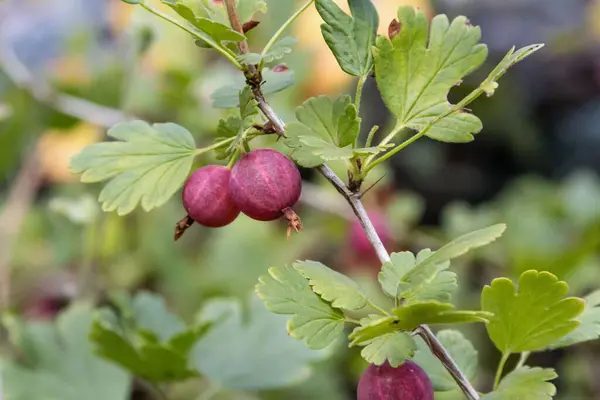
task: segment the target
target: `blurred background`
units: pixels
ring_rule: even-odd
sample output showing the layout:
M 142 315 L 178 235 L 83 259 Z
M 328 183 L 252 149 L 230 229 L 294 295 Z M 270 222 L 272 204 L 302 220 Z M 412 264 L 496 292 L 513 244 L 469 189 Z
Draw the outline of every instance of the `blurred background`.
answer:
M 151 290 L 164 295 L 170 308 L 186 319 L 191 319 L 208 299 L 219 297 L 247 299 L 259 277 L 269 267 L 303 259 L 317 260 L 350 275 L 374 292 L 379 265 L 371 252 L 352 234 L 356 221 L 341 197 L 311 170 L 302 171 L 305 183 L 298 209 L 306 230 L 287 241 L 283 223 L 260 223 L 241 216 L 232 225 L 216 230 L 193 226 L 179 242 L 172 242 L 174 223 L 185 215 L 177 194 L 167 205 L 147 213 L 140 210 L 125 217 L 100 212 L 96 199 L 101 185 L 83 185 L 68 170 L 68 159 L 87 145 L 104 139 L 107 127 L 131 115 L 152 122 L 177 122 L 192 131 L 199 147 L 214 141 L 218 120 L 231 111 L 213 108 L 211 94 L 232 79 L 236 72 L 211 52 L 199 48 L 183 33 L 138 8 L 116 0 L 4 0 L 0 5 L 0 299 L 3 309 L 13 310 L 27 321 L 49 321 L 73 300 L 92 290 L 104 302 L 112 293 Z M 498 222 L 509 224 L 504 239 L 452 264 L 461 284 L 454 302 L 465 308 L 478 308 L 481 288 L 497 276 L 516 277 L 526 269 L 548 270 L 569 283 L 571 295 L 583 296 L 600 287 L 600 6 L 599 0 L 373 0 L 379 10 L 382 34 L 400 5 L 411 4 L 433 14 L 466 15 L 474 25 L 480 25 L 490 53 L 487 63 L 451 93 L 451 99 L 460 98 L 476 86 L 511 47 L 543 42 L 547 47 L 510 71 L 500 82 L 500 88 L 492 98 L 477 100 L 471 107 L 485 125 L 472 144 L 445 144 L 422 138 L 373 175 L 384 179 L 365 196 L 365 203 L 385 236 L 389 251 L 435 249 L 460 234 Z M 357 83 L 341 71 L 321 38 L 319 15 L 311 8 L 289 32 L 300 39 L 293 52 L 283 60 L 293 73 L 297 84 L 268 98 L 285 120 L 292 120 L 295 106 L 312 95 L 352 93 Z M 222 390 L 215 399 L 351 399 L 364 364 L 357 351 L 342 346 L 330 357 L 314 365 L 313 374 L 292 386 L 258 391 Z M 532 354 L 530 364 L 557 368 L 559 399 L 600 399 L 600 345 L 587 343 L 562 351 Z M 480 325 L 459 327 L 479 351 L 478 388 L 489 388 L 499 356 Z M 262 23 L 249 34 L 251 48 L 259 48 L 301 2 L 290 0 L 267 0 L 269 14 L 254 16 Z M 384 128 L 391 122 L 373 81 L 368 81 L 362 106 L 364 135 L 374 123 Z M 196 399 L 205 382 L 174 385 L 169 395 L 174 399 Z M 131 399 L 151 399 L 143 388 L 132 388 Z M 211 154 L 197 160 L 197 166 L 216 162 Z M 0 359 L 11 357 L 7 351 L 1 351 Z

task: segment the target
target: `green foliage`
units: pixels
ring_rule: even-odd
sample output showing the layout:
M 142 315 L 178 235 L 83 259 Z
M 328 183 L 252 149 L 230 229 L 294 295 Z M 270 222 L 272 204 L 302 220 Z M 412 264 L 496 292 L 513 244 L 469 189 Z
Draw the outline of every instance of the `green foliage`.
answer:
M 349 159 L 360 154 L 377 153 L 380 148 L 355 149 L 355 144 L 360 128 L 361 120 L 357 113 L 356 107 L 352 104 L 349 96 L 342 96 L 333 101 L 326 95 L 310 98 L 296 109 L 296 121 L 286 124 L 286 144 L 293 149 L 291 156 L 299 164 L 305 167 L 315 167 L 326 161 Z
M 143 0 L 122 0 L 123 2 L 134 5 L 139 4 L 141 4 L 145 1 Z
M 246 139 L 245 136 L 247 129 L 253 126 L 259 113 L 257 103 L 254 99 L 250 88 L 246 85 L 239 93 L 239 116 L 230 116 L 226 119 L 219 120 L 217 131 L 218 136 L 214 142 L 218 142 L 231 137 L 237 137 L 231 144 L 216 149 L 217 159 L 225 159 L 231 156 L 235 149 L 239 149 L 243 144 Z
M 503 378 L 500 384 L 496 390 L 483 396 L 480 400 L 504 400 L 511 399 L 544 400 L 551 400 L 556 393 L 556 389 L 554 385 L 548 382 L 558 376 L 553 369 L 532 368 L 525 366 L 513 371 Z
M 343 313 L 326 302 L 312 290 L 307 279 L 293 267 L 289 266 L 269 268 L 269 274 L 261 277 L 257 285 L 256 290 L 259 296 L 265 303 L 268 309 L 275 313 L 292 315 L 287 324 L 288 332 L 292 337 L 305 340 L 308 346 L 313 349 L 321 349 L 329 346 L 339 337 L 344 327 L 344 317 Z
M 365 76 L 369 74 L 373 67 L 372 47 L 375 43 L 379 21 L 377 11 L 370 0 L 348 0 L 352 17 L 345 14 L 333 0 L 316 0 L 315 6 L 325 23 L 320 26 L 325 41 L 336 58 L 342 70 L 350 75 L 359 76 Z
M 218 108 L 235 108 L 239 107 L 239 93 L 243 90 L 246 85 L 244 75 L 238 74 L 231 77 L 231 83 L 218 89 L 210 95 L 213 102 L 213 107 Z M 275 72 L 266 67 L 262 73 L 264 83 L 261 87 L 264 94 L 269 94 L 279 92 L 289 87 L 295 83 L 294 73 L 290 70 Z
M 313 291 L 319 295 L 324 300 L 331 303 L 332 307 L 350 310 L 359 310 L 367 305 L 367 298 L 358 285 L 348 277 L 333 270 L 318 262 L 312 261 L 299 261 L 294 264 L 294 268 L 302 274 L 308 280 Z
M 457 288 L 456 274 L 447 270 L 450 265 L 449 261 L 438 264 L 431 264 L 421 268 L 421 262 L 429 257 L 432 253 L 428 248 L 418 253 L 417 258 L 411 252 L 391 253 L 391 261 L 383 264 L 381 271 L 378 275 L 378 279 L 385 293 L 404 302 L 404 304 L 429 300 L 448 301 L 452 293 Z
M 305 379 L 310 373 L 309 363 L 321 360 L 328 353 L 308 349 L 303 343 L 290 337 L 284 327 L 285 317 L 270 313 L 256 296 L 252 296 L 248 305 L 246 314 L 242 312 L 241 304 L 237 301 L 220 299 L 212 300 L 205 304 L 198 317 L 200 323 L 215 323 L 214 327 L 193 349 L 193 364 L 214 384 L 233 389 L 264 390 L 293 384 Z
M 468 233 L 452 241 L 435 252 L 429 257 L 424 260 L 419 266 L 422 268 L 429 265 L 441 263 L 458 257 L 463 255 L 472 249 L 484 246 L 492 242 L 501 236 L 506 229 L 506 224 L 498 224 L 492 226 Z
M 48 399 L 75 400 L 104 400 L 109 399 L 124 400 L 129 398 L 130 378 L 126 372 L 94 355 L 88 336 L 93 317 L 91 307 L 84 304 L 74 304 L 59 316 L 56 325 L 45 323 L 32 323 L 21 327 L 16 331 L 10 332 L 15 343 L 24 353 L 26 366 L 10 361 L 4 361 L 1 368 L 4 394 L 8 399 L 15 400 Z
M 554 343 L 550 345 L 550 348 L 559 348 L 597 339 L 600 337 L 600 290 L 596 290 L 588 295 L 583 299 L 585 304 L 584 310 L 577 319 L 579 322 L 579 326 L 574 330 Z
M 435 301 L 428 301 L 426 302 L 415 302 L 409 305 L 404 305 L 393 310 L 393 313 L 398 319 L 396 323 L 397 328 L 403 330 L 412 330 L 423 324 L 441 324 L 480 322 L 487 323 L 493 315 L 485 311 L 472 311 L 454 310 L 454 306 L 449 303 L 443 303 Z
M 478 364 L 478 354 L 471 342 L 462 335 L 459 331 L 453 330 L 441 330 L 436 335 L 441 344 L 444 346 L 452 358 L 457 364 L 460 369 L 471 382 L 474 379 L 477 372 Z M 423 368 L 432 382 L 435 391 L 442 392 L 456 390 L 458 385 L 437 357 L 433 355 L 423 340 L 417 339 L 418 350 L 414 356 L 413 361 Z
M 584 302 L 580 299 L 572 297 L 564 298 L 568 290 L 568 285 L 548 272 L 540 272 L 532 270 L 523 273 L 519 280 L 518 289 L 512 281 L 506 278 L 495 278 L 490 285 L 483 288 L 481 299 L 482 309 L 494 314 L 486 328 L 489 336 L 499 350 L 504 353 L 531 351 L 541 350 L 566 335 L 574 331 L 580 324 L 575 318 L 580 315 L 584 308 Z
M 378 314 L 372 314 L 360 320 L 360 326 L 357 327 L 350 333 L 349 338 L 351 341 L 349 345 L 351 347 L 358 345 L 360 346 L 370 342 L 377 337 L 399 330 L 396 325 L 397 321 L 393 316 L 382 316 Z
M 399 34 L 392 39 L 378 36 L 374 53 L 376 78 L 384 103 L 398 119 L 399 126 L 421 131 L 430 123 L 450 110 L 452 106 L 447 99 L 448 92 L 467 75 L 481 65 L 487 56 L 487 46 L 478 43 L 481 35 L 479 27 L 470 26 L 465 17 L 456 17 L 451 24 L 445 15 L 439 15 L 433 18 L 429 38 L 427 18 L 423 12 L 414 10 L 412 6 L 399 8 L 398 17 L 401 27 Z M 459 111 L 435 123 L 427 133 L 428 137 L 447 142 L 468 142 L 473 140 L 473 135 L 482 129 L 481 121 L 473 115 Z
M 515 52 L 515 47 L 513 46 L 502 60 L 489 75 L 486 79 L 480 86 L 489 97 L 493 95 L 498 86 L 497 82 L 507 71 L 512 66 L 540 49 L 545 45 L 541 44 L 535 44 L 533 45 L 527 46 L 520 49 Z
M 101 310 L 94 322 L 89 338 L 95 345 L 97 354 L 122 366 L 132 373 L 149 381 L 157 383 L 178 381 L 197 376 L 198 372 L 190 367 L 190 352 L 194 343 L 208 331 L 210 324 L 206 324 L 189 327 L 175 315 L 166 310 L 164 301 L 161 297 L 141 291 L 130 303 L 126 300 L 119 316 L 109 309 Z
M 411 335 L 405 332 L 394 331 L 374 338 L 365 342 L 365 347 L 361 350 L 361 355 L 367 362 L 379 365 L 383 364 L 386 360 L 394 367 L 401 365 L 407 359 L 412 358 L 416 350 L 416 344 Z
M 292 52 L 292 46 L 298 42 L 298 39 L 294 37 L 283 37 L 274 43 L 266 54 L 263 55 L 255 53 L 249 53 L 240 55 L 240 59 L 249 64 L 258 64 L 262 61 L 269 63 L 281 59 Z
M 108 135 L 120 141 L 97 143 L 87 147 L 71 159 L 70 167 L 73 173 L 83 173 L 80 181 L 89 183 L 109 180 L 100 193 L 99 200 L 104 211 L 116 211 L 120 215 L 125 215 L 134 210 L 139 202 L 145 211 L 149 211 L 166 203 L 185 181 L 193 163 L 195 152 L 195 143 L 190 133 L 179 125 L 168 123 L 150 125 L 142 120 L 117 124 L 108 131 Z

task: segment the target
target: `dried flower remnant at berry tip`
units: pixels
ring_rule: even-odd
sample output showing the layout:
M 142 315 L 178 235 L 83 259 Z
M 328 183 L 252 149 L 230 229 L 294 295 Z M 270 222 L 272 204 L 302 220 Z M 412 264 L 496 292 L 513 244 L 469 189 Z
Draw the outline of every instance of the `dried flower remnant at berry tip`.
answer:
M 229 185 L 230 192 L 234 202 L 244 214 L 256 220 L 263 221 L 271 221 L 284 217 L 288 220 L 288 236 L 292 229 L 298 232 L 302 229 L 300 218 L 292 209 L 300 197 L 301 191 L 301 178 L 299 170 L 293 162 L 283 154 L 271 149 L 257 149 L 243 155 L 232 169 Z
M 210 165 L 201 168 L 196 171 L 189 177 L 184 186 L 182 196 L 183 205 L 188 215 L 178 222 L 175 229 L 175 240 L 179 239 L 188 228 L 192 225 L 194 221 L 204 226 L 213 228 L 225 226 L 234 221 L 240 213 L 240 209 L 235 204 L 232 200 L 229 191 L 229 180 L 231 172 L 229 169 L 223 166 Z

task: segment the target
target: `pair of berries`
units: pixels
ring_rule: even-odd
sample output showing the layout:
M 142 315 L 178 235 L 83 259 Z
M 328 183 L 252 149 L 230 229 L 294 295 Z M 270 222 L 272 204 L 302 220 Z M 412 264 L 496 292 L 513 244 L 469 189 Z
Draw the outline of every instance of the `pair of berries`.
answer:
M 297 231 L 301 228 L 299 219 L 291 208 L 299 199 L 301 192 L 301 179 L 300 172 L 292 161 L 283 154 L 271 149 L 258 149 L 243 154 L 231 170 L 227 167 L 211 165 L 200 168 L 191 175 L 185 183 L 182 196 L 183 206 L 192 220 L 206 227 L 222 227 L 234 221 L 241 212 L 251 218 L 261 221 L 271 221 L 284 216 L 288 219 L 290 226 Z

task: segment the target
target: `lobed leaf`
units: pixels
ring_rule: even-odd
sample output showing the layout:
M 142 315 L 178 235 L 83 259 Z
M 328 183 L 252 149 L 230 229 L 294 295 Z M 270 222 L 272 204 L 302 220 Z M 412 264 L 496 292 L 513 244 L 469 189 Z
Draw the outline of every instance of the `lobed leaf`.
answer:
M 481 400 L 497 400 L 516 399 L 539 400 L 551 400 L 556 393 L 556 387 L 547 381 L 555 379 L 557 375 L 553 369 L 543 369 L 538 367 L 532 368 L 525 366 L 517 369 L 511 372 L 503 378 L 496 390 L 481 397 Z
M 322 299 L 330 303 L 332 307 L 350 310 L 358 310 L 367 306 L 367 298 L 358 285 L 352 280 L 346 276 L 337 272 L 318 262 L 312 261 L 300 261 L 294 263 L 293 267 L 297 270 L 308 280 L 313 292 L 317 293 Z
M 552 349 L 568 346 L 600 338 L 600 290 L 596 290 L 583 299 L 585 304 L 583 311 L 577 319 L 579 325 L 573 331 L 549 346 Z
M 361 351 L 361 355 L 366 361 L 378 365 L 382 365 L 387 360 L 392 367 L 400 366 L 406 359 L 412 358 L 416 350 L 416 344 L 411 335 L 405 332 L 394 331 L 374 338 L 368 341 L 365 346 Z
M 333 0 L 315 0 L 316 8 L 325 23 L 320 26 L 325 41 L 334 55 L 343 71 L 353 76 L 364 76 L 369 74 L 373 67 L 372 47 L 375 43 L 379 19 L 376 9 L 370 0 L 348 0 L 349 7 L 352 15 L 350 16 L 343 12 Z
M 498 349 L 502 352 L 519 352 L 540 350 L 546 347 L 575 330 L 580 324 L 576 318 L 584 311 L 584 301 L 573 297 L 565 298 L 569 286 L 551 273 L 531 270 L 523 273 L 519 279 L 518 289 L 513 282 L 506 278 L 495 278 L 490 285 L 483 288 L 481 300 L 482 309 L 494 314 L 486 328 L 490 338 Z
M 142 121 L 120 123 L 109 129 L 108 135 L 120 141 L 97 143 L 87 147 L 70 160 L 70 170 L 75 173 L 82 173 L 81 181 L 87 183 L 108 181 L 100 193 L 99 200 L 104 211 L 116 211 L 120 216 L 132 212 L 139 203 L 145 211 L 149 211 L 166 203 L 185 181 L 192 166 L 195 153 L 194 139 L 186 129 L 173 123 L 167 123 L 150 125 Z
M 260 277 L 256 289 L 259 296 L 264 302 L 268 309 L 275 313 L 292 315 L 287 324 L 288 332 L 292 337 L 304 340 L 311 349 L 320 349 L 329 346 L 340 336 L 344 326 L 344 316 L 342 312 L 332 307 L 312 290 L 307 279 L 293 267 L 289 266 L 282 267 L 270 267 L 268 275 Z
M 465 323 L 481 322 L 487 323 L 493 315 L 485 311 L 470 311 L 454 310 L 454 306 L 449 303 L 443 303 L 435 301 L 428 301 L 426 302 L 416 302 L 396 308 L 392 312 L 398 319 L 396 325 L 398 329 L 410 331 L 423 324 L 442 324 Z
M 397 125 L 417 131 L 423 130 L 426 126 L 453 108 L 446 98 L 451 88 L 460 82 L 463 78 L 481 65 L 487 56 L 487 46 L 478 43 L 481 35 L 480 28 L 472 26 L 464 16 L 457 17 L 451 23 L 445 15 L 439 15 L 433 18 L 429 31 L 427 18 L 423 12 L 414 10 L 411 5 L 398 9 L 398 18 L 401 28 L 398 34 L 391 40 L 382 36 L 377 37 L 374 53 L 374 61 L 377 84 L 385 104 L 398 119 Z M 458 111 L 436 122 L 427 133 L 428 137 L 447 142 L 470 142 L 482 128 L 482 122 L 475 116 L 462 111 Z

